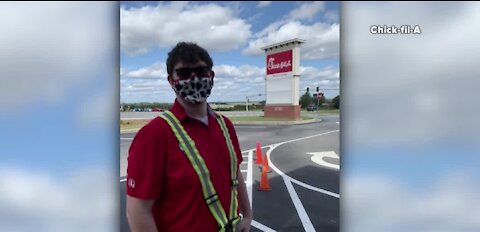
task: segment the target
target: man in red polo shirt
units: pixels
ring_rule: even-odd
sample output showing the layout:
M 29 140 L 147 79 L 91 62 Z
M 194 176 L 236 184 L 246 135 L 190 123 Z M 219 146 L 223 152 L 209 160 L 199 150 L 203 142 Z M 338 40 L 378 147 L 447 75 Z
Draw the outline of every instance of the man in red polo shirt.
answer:
M 193 231 L 211 232 L 219 230 L 219 226 L 208 207 L 202 192 L 202 186 L 198 175 L 184 152 L 180 147 L 179 142 L 171 127 L 163 118 L 157 117 L 151 121 L 140 130 L 133 141 L 129 151 L 127 174 L 127 191 L 126 208 L 128 221 L 132 232 L 169 231 Z M 209 107 L 206 101 L 211 92 L 214 76 L 212 60 L 207 51 L 196 44 L 181 42 L 168 54 L 167 63 L 168 80 L 176 94 L 176 99 L 173 106 L 170 110 L 193 140 L 196 148 L 203 159 L 208 169 L 211 182 L 217 194 L 222 207 L 228 216 L 232 191 L 230 155 L 226 139 L 213 111 Z M 250 226 L 252 219 L 252 214 L 242 174 L 238 170 L 237 174 L 238 206 L 243 218 L 237 225 L 237 231 L 250 231 Z M 235 130 L 231 121 L 225 118 L 225 123 L 232 142 L 237 160 L 237 168 L 243 160 Z

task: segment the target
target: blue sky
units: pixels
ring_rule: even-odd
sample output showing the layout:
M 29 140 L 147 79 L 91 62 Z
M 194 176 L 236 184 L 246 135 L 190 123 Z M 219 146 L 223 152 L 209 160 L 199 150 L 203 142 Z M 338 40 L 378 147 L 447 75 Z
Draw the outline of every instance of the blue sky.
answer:
M 165 62 L 168 51 L 179 41 L 193 41 L 206 48 L 212 57 L 216 74 L 215 86 L 209 101 L 243 101 L 247 95 L 263 93 L 265 89 L 264 76 L 265 59 L 261 47 L 288 39 L 299 38 L 306 40 L 301 50 L 301 70 L 300 93 L 304 92 L 307 86 L 313 89 L 317 86 L 324 89 L 339 89 L 339 2 L 252 2 L 122 2 L 120 15 L 121 51 L 121 102 L 171 102 L 175 97 L 167 82 Z M 333 98 L 339 94 L 339 90 L 324 90 L 326 97 Z M 265 100 L 263 96 L 251 100 Z

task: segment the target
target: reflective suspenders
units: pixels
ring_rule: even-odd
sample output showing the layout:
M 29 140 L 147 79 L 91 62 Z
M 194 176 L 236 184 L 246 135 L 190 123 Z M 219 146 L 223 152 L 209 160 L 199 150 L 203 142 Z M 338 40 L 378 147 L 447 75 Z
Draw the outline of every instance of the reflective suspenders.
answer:
M 227 144 L 230 155 L 231 166 L 230 171 L 231 169 L 231 192 L 230 211 L 229 215 L 230 221 L 230 226 L 232 226 L 232 232 L 239 220 L 237 209 L 238 209 L 237 192 L 238 181 L 237 176 L 237 159 L 229 132 L 224 120 L 223 116 L 216 114 L 217 120 L 221 127 Z
M 237 176 L 237 159 L 228 130 L 222 115 L 216 114 L 217 120 L 223 132 L 228 148 L 230 154 L 231 176 L 231 196 L 229 216 L 230 220 L 227 219 L 225 212 L 220 202 L 215 189 L 210 179 L 209 171 L 203 159 L 200 155 L 193 141 L 181 125 L 177 118 L 169 111 L 167 111 L 160 116 L 169 124 L 173 132 L 180 143 L 180 147 L 189 160 L 198 176 L 201 183 L 203 195 L 209 209 L 219 226 L 219 231 L 235 231 L 235 227 L 239 220 L 237 211 L 238 207 L 237 196 L 237 188 L 238 183 Z

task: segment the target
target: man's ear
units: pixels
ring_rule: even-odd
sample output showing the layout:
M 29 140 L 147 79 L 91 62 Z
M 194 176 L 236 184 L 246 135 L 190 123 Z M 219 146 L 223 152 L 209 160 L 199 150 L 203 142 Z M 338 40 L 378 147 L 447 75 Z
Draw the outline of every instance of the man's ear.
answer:
M 170 75 L 169 76 L 168 74 L 167 79 L 170 85 L 172 85 L 172 79 Z

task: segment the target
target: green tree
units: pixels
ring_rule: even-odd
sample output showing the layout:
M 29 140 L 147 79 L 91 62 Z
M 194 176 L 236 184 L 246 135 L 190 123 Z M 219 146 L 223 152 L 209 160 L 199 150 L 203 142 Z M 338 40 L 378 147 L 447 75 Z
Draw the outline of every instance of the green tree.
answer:
M 338 94 L 336 97 L 332 99 L 332 103 L 333 101 L 334 107 L 335 109 L 339 109 L 340 107 L 340 98 Z
M 301 108 L 307 108 L 311 103 L 312 105 L 313 100 L 314 100 L 310 93 L 311 92 L 307 92 L 301 96 L 299 102 L 301 106 Z

